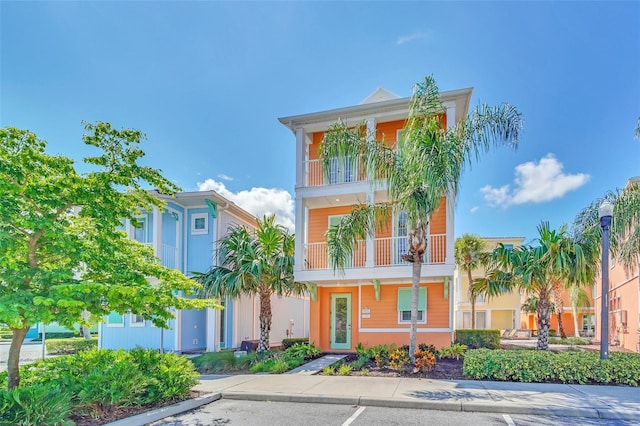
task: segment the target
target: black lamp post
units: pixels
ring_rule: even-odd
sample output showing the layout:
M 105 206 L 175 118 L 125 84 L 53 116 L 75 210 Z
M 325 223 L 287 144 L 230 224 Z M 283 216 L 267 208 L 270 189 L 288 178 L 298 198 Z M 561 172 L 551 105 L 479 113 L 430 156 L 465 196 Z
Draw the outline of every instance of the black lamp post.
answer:
M 601 331 L 600 354 L 600 359 L 608 359 L 608 342 L 609 298 L 609 279 L 608 275 L 609 271 L 609 228 L 611 224 L 613 212 L 613 205 L 605 199 L 599 207 L 599 212 L 600 224 L 603 230 L 602 243 L 602 278 L 601 311 Z

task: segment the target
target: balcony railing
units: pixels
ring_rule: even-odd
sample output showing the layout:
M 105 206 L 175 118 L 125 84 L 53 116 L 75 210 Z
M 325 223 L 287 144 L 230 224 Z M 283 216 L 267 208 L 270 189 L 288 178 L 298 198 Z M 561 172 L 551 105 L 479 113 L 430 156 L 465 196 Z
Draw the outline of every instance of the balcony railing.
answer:
M 180 269 L 178 248 L 176 247 L 165 244 L 161 244 L 161 252 L 158 256 L 161 264 L 166 267 L 174 269 Z M 146 242 L 142 243 L 153 248 L 153 242 Z
M 405 264 L 407 263 L 400 257 L 408 252 L 408 242 L 407 237 L 390 237 L 386 238 L 376 238 L 374 241 L 374 252 L 373 265 L 377 267 L 394 266 Z M 309 243 L 305 245 L 304 270 L 321 270 L 330 269 L 327 246 L 325 242 L 318 243 Z M 429 236 L 429 242 L 424 261 L 425 264 L 441 264 L 445 263 L 446 255 L 446 234 L 433 234 Z M 366 266 L 367 255 L 366 246 L 366 241 L 359 241 L 345 269 L 362 268 Z
M 306 179 L 305 186 L 320 186 L 349 183 L 358 182 L 366 180 L 366 176 L 364 170 L 364 165 L 360 156 L 352 162 L 345 159 L 339 160 L 333 160 L 330 168 L 328 178 L 323 172 L 322 164 L 320 159 L 310 160 L 305 162 Z

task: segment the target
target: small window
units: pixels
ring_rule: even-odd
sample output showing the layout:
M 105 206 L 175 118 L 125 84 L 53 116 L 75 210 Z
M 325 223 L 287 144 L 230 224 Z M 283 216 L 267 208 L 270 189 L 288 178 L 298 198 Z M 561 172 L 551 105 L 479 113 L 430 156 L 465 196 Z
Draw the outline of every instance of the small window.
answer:
M 139 242 L 144 243 L 149 243 L 150 241 L 146 216 L 137 218 L 137 223 L 135 224 L 132 223 L 133 231 L 133 239 Z
M 124 316 L 121 314 L 117 312 L 111 312 L 107 317 L 107 321 L 106 323 L 107 327 L 124 327 Z
M 398 289 L 398 319 L 399 323 L 410 323 L 411 319 L 411 305 L 412 287 L 404 287 Z M 420 287 L 419 291 L 418 306 L 418 323 L 426 323 L 426 287 Z
M 136 314 L 130 314 L 130 326 L 133 327 L 144 327 L 145 325 L 145 321 L 143 317 L 143 316 Z
M 193 215 L 191 221 L 191 234 L 193 235 L 208 234 L 208 213 L 199 213 Z

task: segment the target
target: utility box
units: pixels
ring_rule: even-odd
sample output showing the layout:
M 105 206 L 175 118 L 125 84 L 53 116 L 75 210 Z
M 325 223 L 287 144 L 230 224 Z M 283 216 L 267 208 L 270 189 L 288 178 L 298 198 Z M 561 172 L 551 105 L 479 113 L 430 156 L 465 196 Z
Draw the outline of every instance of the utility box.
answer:
M 246 341 L 242 341 L 240 349 L 242 351 L 251 352 L 256 351 L 257 348 L 259 343 L 259 340 L 244 340 Z

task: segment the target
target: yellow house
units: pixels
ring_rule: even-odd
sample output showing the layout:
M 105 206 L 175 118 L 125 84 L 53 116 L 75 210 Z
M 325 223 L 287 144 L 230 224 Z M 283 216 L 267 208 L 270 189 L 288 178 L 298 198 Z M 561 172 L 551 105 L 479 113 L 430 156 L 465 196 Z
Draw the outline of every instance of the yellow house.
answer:
M 479 296 L 476 300 L 475 307 L 475 325 L 477 329 L 512 329 L 521 328 L 519 323 L 521 311 L 521 303 L 519 291 L 513 291 L 491 298 Z M 455 289 L 454 308 L 455 312 L 454 319 L 454 329 L 471 329 L 471 304 L 468 297 L 469 285 L 467 272 L 457 266 L 454 275 Z M 490 252 L 501 243 L 508 247 L 517 247 L 523 243 L 525 237 L 482 237 L 486 244 L 486 250 Z M 485 271 L 482 267 L 472 271 L 472 279 L 484 277 Z

